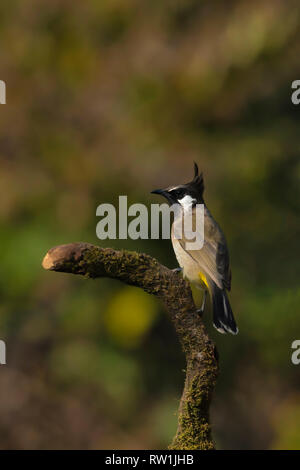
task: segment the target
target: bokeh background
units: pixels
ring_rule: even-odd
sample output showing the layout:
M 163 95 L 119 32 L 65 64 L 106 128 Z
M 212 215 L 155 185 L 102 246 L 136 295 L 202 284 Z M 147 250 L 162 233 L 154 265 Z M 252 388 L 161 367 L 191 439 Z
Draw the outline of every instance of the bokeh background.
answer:
M 212 423 L 218 449 L 300 449 L 300 368 L 291 363 L 291 341 L 300 338 L 299 286 L 300 108 L 291 104 L 291 81 L 300 78 L 300 12 L 297 0 L 227 1 L 171 0 L 88 0 L 79 3 L 68 0 L 12 0 L 0 3 L 1 79 L 7 83 L 7 104 L 0 107 L 0 260 L 0 337 L 7 343 L 7 365 L 0 367 L 0 449 L 98 448 L 135 449 L 165 448 L 175 433 L 177 407 L 183 384 L 185 363 L 173 328 L 158 301 L 139 290 L 111 280 L 89 280 L 41 270 L 41 261 L 50 246 L 79 240 L 147 252 L 172 268 L 177 264 L 169 241 L 99 241 L 96 236 L 96 207 L 103 202 L 117 203 L 119 194 L 127 194 L 129 203 L 142 202 L 147 205 L 159 200 L 148 192 L 158 187 L 190 181 L 195 159 L 205 174 L 206 203 L 226 233 L 231 254 L 233 278 L 231 301 L 241 331 L 237 337 L 220 335 L 212 329 L 209 311 L 204 318 L 219 350 L 221 371 L 212 409 Z

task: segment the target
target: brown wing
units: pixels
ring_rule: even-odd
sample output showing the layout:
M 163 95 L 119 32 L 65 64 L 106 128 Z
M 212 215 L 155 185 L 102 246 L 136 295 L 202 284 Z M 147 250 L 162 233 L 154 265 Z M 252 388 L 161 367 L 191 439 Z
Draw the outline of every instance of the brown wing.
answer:
M 228 250 L 225 237 L 219 226 L 213 218 L 207 208 L 205 206 L 204 219 L 204 243 L 202 249 L 198 250 L 188 250 L 189 254 L 199 266 L 199 271 L 203 272 L 213 280 L 219 288 L 231 290 L 231 275 Z M 187 238 L 184 236 L 179 241 L 183 249 L 185 249 L 185 243 L 191 241 L 191 236 L 186 232 Z

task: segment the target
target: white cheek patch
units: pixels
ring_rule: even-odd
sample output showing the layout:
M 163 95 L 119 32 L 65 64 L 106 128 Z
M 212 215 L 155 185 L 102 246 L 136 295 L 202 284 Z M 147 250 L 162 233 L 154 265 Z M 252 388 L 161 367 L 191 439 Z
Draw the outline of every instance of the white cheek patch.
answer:
M 184 210 L 188 210 L 188 209 L 192 208 L 193 204 L 196 203 L 196 199 L 193 198 L 189 195 L 185 195 L 182 199 L 178 200 L 178 201 L 183 208 Z
M 187 195 L 178 201 L 183 210 L 181 210 L 180 218 L 177 217 L 176 222 L 174 229 L 174 236 L 178 239 L 182 239 L 182 229 L 184 230 L 185 246 L 185 250 L 201 250 L 203 246 L 204 242 L 204 204 L 197 204 L 197 200 L 189 195 Z M 194 204 L 195 210 L 192 210 Z

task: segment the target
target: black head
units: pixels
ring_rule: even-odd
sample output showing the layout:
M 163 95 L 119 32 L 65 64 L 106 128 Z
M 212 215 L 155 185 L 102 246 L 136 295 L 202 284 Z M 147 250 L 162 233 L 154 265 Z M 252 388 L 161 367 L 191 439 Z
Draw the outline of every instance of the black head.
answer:
M 194 163 L 194 177 L 192 181 L 188 183 L 180 185 L 175 186 L 171 186 L 165 189 L 160 189 L 152 191 L 151 193 L 163 195 L 167 199 L 170 204 L 180 203 L 182 199 L 189 204 L 191 203 L 194 205 L 198 203 L 202 203 L 203 201 L 204 184 L 203 179 L 203 174 L 199 172 L 198 167 L 196 163 Z

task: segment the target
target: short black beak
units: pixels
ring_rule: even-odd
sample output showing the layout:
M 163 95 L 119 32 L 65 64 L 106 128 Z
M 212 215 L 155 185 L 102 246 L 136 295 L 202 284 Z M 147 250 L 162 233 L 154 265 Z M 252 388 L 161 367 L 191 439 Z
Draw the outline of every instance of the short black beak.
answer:
M 152 194 L 157 194 L 162 196 L 166 198 L 169 203 L 172 204 L 172 201 L 169 191 L 165 189 L 159 189 L 151 191 Z
M 159 189 L 151 191 L 151 194 L 156 194 L 163 195 L 165 194 L 165 190 L 161 189 Z

